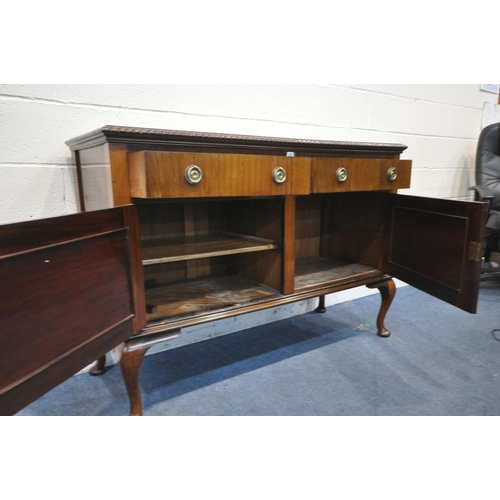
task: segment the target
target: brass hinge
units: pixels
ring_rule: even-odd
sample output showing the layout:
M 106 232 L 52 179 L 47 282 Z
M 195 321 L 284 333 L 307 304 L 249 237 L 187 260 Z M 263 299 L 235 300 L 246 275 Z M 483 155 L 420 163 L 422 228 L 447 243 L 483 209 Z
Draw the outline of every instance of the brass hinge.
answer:
M 471 241 L 469 244 L 469 251 L 468 258 L 469 260 L 473 260 L 477 262 L 481 260 L 483 247 L 482 243 Z

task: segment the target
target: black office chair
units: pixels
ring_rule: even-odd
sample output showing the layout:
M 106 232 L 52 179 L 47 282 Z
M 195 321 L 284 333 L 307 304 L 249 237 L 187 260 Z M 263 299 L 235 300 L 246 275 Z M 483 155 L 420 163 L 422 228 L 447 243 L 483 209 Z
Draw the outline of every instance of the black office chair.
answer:
M 475 201 L 484 201 L 489 203 L 489 215 L 486 222 L 485 243 L 483 256 L 484 262 L 482 270 L 483 274 L 500 273 L 500 266 L 494 262 L 490 262 L 491 252 L 496 252 L 500 251 L 500 123 L 495 123 L 484 128 L 481 133 L 478 141 L 476 159 L 476 185 L 468 189 L 475 190 Z

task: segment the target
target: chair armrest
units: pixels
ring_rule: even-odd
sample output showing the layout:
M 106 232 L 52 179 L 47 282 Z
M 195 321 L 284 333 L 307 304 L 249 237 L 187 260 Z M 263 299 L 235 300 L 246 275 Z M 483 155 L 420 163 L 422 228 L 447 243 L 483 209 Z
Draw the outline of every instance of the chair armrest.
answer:
M 493 200 L 494 196 L 493 192 L 488 188 L 484 186 L 478 185 L 477 186 L 473 186 L 468 189 L 476 192 L 476 198 L 482 201 L 489 201 Z

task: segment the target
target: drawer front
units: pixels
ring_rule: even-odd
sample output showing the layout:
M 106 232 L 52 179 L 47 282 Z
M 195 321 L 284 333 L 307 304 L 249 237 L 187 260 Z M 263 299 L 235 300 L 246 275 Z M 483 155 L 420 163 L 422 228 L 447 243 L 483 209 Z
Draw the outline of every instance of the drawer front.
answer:
M 292 158 L 281 156 L 206 153 L 184 153 L 149 151 L 129 153 L 129 164 L 131 196 L 137 198 L 177 198 L 243 196 L 274 196 L 294 194 L 310 194 L 310 158 Z
M 363 191 L 395 190 L 410 187 L 411 165 L 411 160 L 370 159 L 332 158 L 312 158 L 312 192 L 317 193 Z

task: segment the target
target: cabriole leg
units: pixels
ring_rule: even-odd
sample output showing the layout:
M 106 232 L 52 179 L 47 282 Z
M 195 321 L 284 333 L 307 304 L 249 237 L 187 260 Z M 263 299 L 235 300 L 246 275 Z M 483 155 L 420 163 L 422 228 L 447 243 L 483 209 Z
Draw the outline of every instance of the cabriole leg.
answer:
M 315 310 L 315 312 L 320 313 L 324 313 L 326 312 L 325 301 L 325 295 L 321 295 L 320 297 L 319 295 L 319 304 Z
M 381 296 L 382 301 L 380 310 L 377 318 L 377 322 L 378 336 L 383 337 L 390 337 L 390 331 L 385 328 L 384 321 L 389 308 L 394 298 L 396 291 L 396 287 L 392 279 L 388 279 L 388 280 L 370 285 L 366 286 L 371 289 L 378 288 Z
M 143 412 L 142 405 L 142 397 L 138 377 L 141 364 L 144 357 L 148 349 L 154 345 L 174 339 L 180 334 L 180 329 L 171 331 L 163 332 L 136 338 L 133 337 L 120 346 L 121 355 L 120 360 L 120 367 L 123 379 L 129 396 L 130 404 L 130 416 L 142 416 Z
M 120 360 L 120 367 L 122 375 L 128 394 L 130 402 L 130 416 L 142 416 L 142 398 L 138 378 L 140 368 L 143 358 L 150 346 L 128 350 L 126 344 Z
M 97 376 L 103 374 L 105 371 L 105 363 L 106 357 L 105 355 L 101 357 L 100 357 L 96 360 L 94 364 L 91 368 L 89 372 L 91 376 Z

